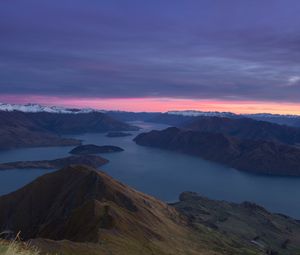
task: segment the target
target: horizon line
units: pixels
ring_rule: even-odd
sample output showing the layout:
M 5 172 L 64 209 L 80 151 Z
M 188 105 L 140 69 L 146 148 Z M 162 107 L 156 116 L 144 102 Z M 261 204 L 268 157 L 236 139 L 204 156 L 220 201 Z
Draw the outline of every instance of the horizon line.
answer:
M 2 95 L 0 97 L 0 102 L 11 104 L 18 104 L 22 105 L 29 104 L 37 104 L 45 106 L 55 106 L 69 108 L 77 108 L 81 109 L 86 108 L 90 108 L 98 110 L 112 111 L 143 112 L 157 112 L 180 111 L 222 112 L 233 113 L 238 115 L 249 114 L 268 114 L 291 115 L 300 116 L 300 103 L 280 102 L 268 102 L 244 100 L 196 99 L 163 98 L 150 97 L 140 98 L 90 98 L 46 96 L 40 95 Z

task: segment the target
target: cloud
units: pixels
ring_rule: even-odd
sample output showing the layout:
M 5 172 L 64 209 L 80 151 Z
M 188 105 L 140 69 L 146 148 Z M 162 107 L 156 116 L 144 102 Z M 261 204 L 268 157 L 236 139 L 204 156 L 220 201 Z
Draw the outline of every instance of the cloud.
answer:
M 299 82 L 300 58 L 300 3 L 296 0 L 284 1 L 265 1 L 253 0 L 248 5 L 238 0 L 210 0 L 185 2 L 181 1 L 161 1 L 155 0 L 147 2 L 135 1 L 90 1 L 68 0 L 44 2 L 33 0 L 16 0 L 0 2 L 0 31 L 1 35 L 0 48 L 0 93 L 26 95 L 30 94 L 60 96 L 116 98 L 133 97 L 158 97 L 235 100 L 262 100 L 299 102 L 300 86 L 294 86 Z
M 300 76 L 291 76 L 288 80 L 288 81 L 291 86 L 298 85 L 300 84 Z

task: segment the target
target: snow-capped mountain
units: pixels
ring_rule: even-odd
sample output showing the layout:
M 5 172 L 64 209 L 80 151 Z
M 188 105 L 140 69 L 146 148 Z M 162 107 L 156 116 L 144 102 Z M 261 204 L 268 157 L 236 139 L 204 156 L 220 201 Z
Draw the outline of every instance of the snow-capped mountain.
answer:
M 99 112 L 103 112 L 104 111 L 87 108 L 80 109 L 72 108 L 67 108 L 55 106 L 44 106 L 37 104 L 27 104 L 23 105 L 19 104 L 12 104 L 0 103 L 0 111 L 7 111 L 11 112 L 12 111 L 31 112 L 33 113 L 38 112 L 58 113 L 67 113 L 71 114 L 86 113 L 97 111 Z
M 171 111 L 165 112 L 165 114 L 189 117 L 194 117 L 205 116 L 212 117 L 241 118 L 245 117 L 263 121 L 267 121 L 279 124 L 294 126 L 300 127 L 300 115 L 286 115 L 265 113 L 249 114 L 237 114 L 230 112 L 204 111 L 190 110 L 186 110 L 184 111 Z M 0 103 L 0 111 L 6 111 L 10 112 L 14 111 L 29 112 L 33 113 L 36 112 L 61 113 L 70 114 L 97 112 L 107 113 L 117 115 L 123 114 L 126 115 L 130 114 L 131 112 L 118 111 L 114 110 L 115 111 L 100 110 L 89 108 L 70 108 L 55 106 L 46 106 L 38 104 L 24 104 L 26 105 L 16 104 Z M 144 113 L 144 115 L 150 115 L 154 113 Z M 120 119 L 120 116 L 116 117 Z
M 294 115 L 288 114 L 284 115 L 280 114 L 262 113 L 258 113 L 254 114 L 245 114 L 242 116 L 244 116 L 252 118 L 261 118 L 259 117 L 267 118 L 279 118 L 283 117 L 288 118 L 300 118 L 300 115 Z
M 166 112 L 167 114 L 180 116 L 187 117 L 198 117 L 202 116 L 215 117 L 238 118 L 249 118 L 261 121 L 265 121 L 275 123 L 281 125 L 285 125 L 297 127 L 300 127 L 300 115 L 287 115 L 275 114 L 267 113 L 245 114 L 237 114 L 229 112 L 211 112 L 199 111 L 191 110 L 188 110 L 184 111 L 172 111 Z
M 300 118 L 300 116 L 298 115 L 287 115 L 277 114 L 265 113 L 245 114 L 236 114 L 231 112 L 227 112 L 207 111 L 202 111 L 190 110 L 186 110 L 184 111 L 169 111 L 165 113 L 169 114 L 178 115 L 195 117 L 202 116 L 207 116 L 226 117 L 240 117 L 259 118 L 278 118 L 282 117 L 291 118 Z
M 167 114 L 178 115 L 194 117 L 202 116 L 206 116 L 227 117 L 235 117 L 239 115 L 229 112 L 211 112 L 199 111 L 191 110 L 187 110 L 185 111 L 168 111 Z

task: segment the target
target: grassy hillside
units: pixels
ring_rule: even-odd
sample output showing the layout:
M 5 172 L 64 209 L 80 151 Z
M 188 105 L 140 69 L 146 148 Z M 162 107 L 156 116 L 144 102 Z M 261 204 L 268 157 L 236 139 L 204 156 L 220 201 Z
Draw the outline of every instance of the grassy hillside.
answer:
M 20 231 L 22 240 L 29 240 L 34 246 L 39 248 L 43 253 L 71 255 L 128 255 L 151 254 L 160 255 L 181 254 L 192 255 L 201 254 L 205 255 L 242 254 L 258 254 L 258 248 L 248 243 L 242 246 L 235 243 L 230 239 L 203 225 L 202 231 L 196 231 L 188 226 L 186 219 L 174 208 L 152 197 L 137 191 L 116 181 L 102 172 L 98 172 L 85 166 L 71 166 L 52 173 L 47 174 L 39 178 L 32 183 L 17 191 L 0 198 L 0 226 L 4 232 L 6 226 L 10 226 L 10 230 L 15 233 Z
M 0 197 L 0 231 L 6 231 L 8 225 L 13 234 L 19 232 L 22 240 L 29 241 L 33 247 L 38 247 L 41 255 L 51 254 L 68 255 L 204 255 L 247 255 L 266 254 L 273 255 L 282 254 L 286 255 L 299 254 L 300 242 L 300 223 L 294 219 L 281 215 L 273 214 L 258 206 L 247 202 L 240 204 L 235 204 L 201 198 L 193 193 L 183 193 L 180 197 L 180 202 L 170 205 L 156 199 L 131 188 L 115 180 L 104 173 L 82 165 L 74 165 L 43 176 L 19 190 L 10 194 Z M 2 242 L 0 255 L 19 255 L 34 255 L 39 253 L 25 245 L 10 244 Z

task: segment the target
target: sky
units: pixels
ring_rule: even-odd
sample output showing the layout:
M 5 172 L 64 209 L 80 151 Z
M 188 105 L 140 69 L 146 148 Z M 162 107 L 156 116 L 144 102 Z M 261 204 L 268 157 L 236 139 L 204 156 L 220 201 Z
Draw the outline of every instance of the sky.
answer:
M 0 101 L 11 103 L 31 103 L 139 111 L 159 111 L 192 109 L 242 112 L 267 112 L 300 114 L 300 0 L 294 0 L 153 0 L 149 1 L 133 0 L 54 0 L 50 1 L 32 0 L 1 0 L 0 5 Z

